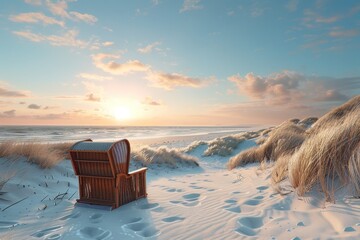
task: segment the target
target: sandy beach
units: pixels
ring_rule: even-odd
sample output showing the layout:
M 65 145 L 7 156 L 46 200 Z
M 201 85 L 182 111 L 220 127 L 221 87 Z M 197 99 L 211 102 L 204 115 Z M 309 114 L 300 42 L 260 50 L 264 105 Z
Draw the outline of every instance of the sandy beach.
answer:
M 147 176 L 148 198 L 132 202 L 112 211 L 105 207 L 75 205 L 78 195 L 78 183 L 69 160 L 65 160 L 51 169 L 40 169 L 37 165 L 28 163 L 24 159 L 16 161 L 1 161 L 2 174 L 14 170 L 15 174 L 3 187 L 0 197 L 0 239 L 6 239 L 355 239 L 359 236 L 360 226 L 360 200 L 352 197 L 344 190 L 337 194 L 335 203 L 326 202 L 321 193 L 314 191 L 300 198 L 293 191 L 286 195 L 281 195 L 273 189 L 270 183 L 270 169 L 260 170 L 260 165 L 255 163 L 229 171 L 225 168 L 230 156 L 223 157 L 216 155 L 206 157 L 202 156 L 207 146 L 201 145 L 188 154 L 199 159 L 200 167 L 182 167 L 174 169 L 158 166 L 149 168 Z M 149 144 L 156 146 L 167 145 L 181 148 L 204 136 L 161 138 L 134 142 L 134 145 Z M 256 144 L 256 138 L 241 142 L 230 157 Z M 206 136 L 210 139 L 218 137 L 217 133 L 215 136 Z

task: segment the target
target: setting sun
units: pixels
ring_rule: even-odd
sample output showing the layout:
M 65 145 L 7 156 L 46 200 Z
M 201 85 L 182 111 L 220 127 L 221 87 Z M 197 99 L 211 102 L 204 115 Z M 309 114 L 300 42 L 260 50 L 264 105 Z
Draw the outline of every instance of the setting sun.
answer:
M 118 107 L 114 109 L 113 116 L 118 120 L 124 120 L 128 119 L 132 117 L 132 114 L 129 108 L 123 107 Z

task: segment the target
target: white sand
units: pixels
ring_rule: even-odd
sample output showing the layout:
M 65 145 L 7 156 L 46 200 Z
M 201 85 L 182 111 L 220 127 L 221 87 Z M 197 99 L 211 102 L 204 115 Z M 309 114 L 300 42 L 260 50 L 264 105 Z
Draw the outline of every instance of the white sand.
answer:
M 112 211 L 91 207 L 74 206 L 78 193 L 77 179 L 74 175 L 70 161 L 64 161 L 52 169 L 44 170 L 23 161 L 12 163 L 0 161 L 0 174 L 14 170 L 18 172 L 3 188 L 0 197 L 0 239 L 168 239 L 315 239 L 360 239 L 360 200 L 347 195 L 346 191 L 338 192 L 336 204 L 326 203 L 322 196 L 315 191 L 304 197 L 299 197 L 292 193 L 282 197 L 270 187 L 269 170 L 260 171 L 256 164 L 231 171 L 225 170 L 225 165 L 230 157 L 201 157 L 206 146 L 200 146 L 190 154 L 200 158 L 200 168 L 172 169 L 163 168 L 149 169 L 147 176 L 148 198 L 133 202 Z M 233 155 L 250 146 L 254 145 L 254 141 L 250 140 L 241 144 Z M 168 142 L 173 148 L 178 140 L 161 139 L 160 142 L 152 142 L 153 146 Z M 184 143 L 190 144 L 193 139 L 183 138 L 177 146 L 182 148 Z M 6 209 L 5 208 L 22 199 L 22 201 Z

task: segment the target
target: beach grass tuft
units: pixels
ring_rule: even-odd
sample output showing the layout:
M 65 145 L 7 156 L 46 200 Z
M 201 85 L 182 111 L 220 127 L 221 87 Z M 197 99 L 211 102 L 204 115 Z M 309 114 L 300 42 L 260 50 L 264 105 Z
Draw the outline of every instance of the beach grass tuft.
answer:
M 166 166 L 170 168 L 191 167 L 198 167 L 199 165 L 198 163 L 199 159 L 190 155 L 186 154 L 182 152 L 177 149 L 171 149 L 166 147 L 162 147 L 154 148 L 146 146 L 147 147 L 143 147 L 136 149 L 134 149 L 131 154 L 132 159 L 135 163 L 139 163 L 143 166 L 154 166 L 159 165 Z
M 64 159 L 68 157 L 68 151 L 73 143 L 48 143 L 26 142 L 21 142 L 8 141 L 0 143 L 0 158 L 17 159 L 21 157 L 25 157 L 29 162 L 38 164 L 41 168 L 50 168 L 54 166 Z

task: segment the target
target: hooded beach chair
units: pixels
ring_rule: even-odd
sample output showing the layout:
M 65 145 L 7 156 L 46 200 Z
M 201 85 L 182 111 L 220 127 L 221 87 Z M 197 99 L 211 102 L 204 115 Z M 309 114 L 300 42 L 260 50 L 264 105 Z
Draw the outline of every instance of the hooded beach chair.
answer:
M 146 172 L 147 168 L 142 168 L 135 171 L 129 172 L 130 150 L 130 145 L 129 141 L 125 139 L 115 142 L 94 142 L 90 139 L 84 141 L 78 142 L 73 145 L 70 150 L 71 161 L 75 173 L 78 177 L 79 183 L 79 198 L 77 202 L 81 203 L 103 205 L 109 206 L 113 209 L 142 197 L 147 197 L 146 186 Z

